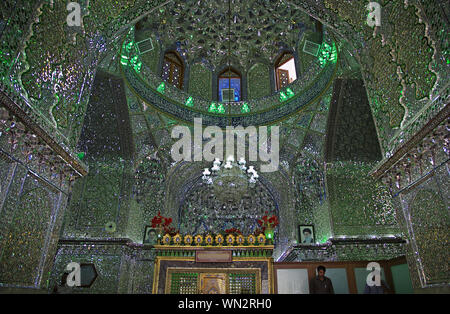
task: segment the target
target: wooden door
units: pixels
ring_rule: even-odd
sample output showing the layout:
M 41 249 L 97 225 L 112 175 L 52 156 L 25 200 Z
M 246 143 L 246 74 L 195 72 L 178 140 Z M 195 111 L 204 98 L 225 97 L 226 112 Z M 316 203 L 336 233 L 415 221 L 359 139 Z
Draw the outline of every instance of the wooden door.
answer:
M 289 84 L 289 71 L 287 70 L 281 69 L 277 69 L 277 83 L 278 91 Z

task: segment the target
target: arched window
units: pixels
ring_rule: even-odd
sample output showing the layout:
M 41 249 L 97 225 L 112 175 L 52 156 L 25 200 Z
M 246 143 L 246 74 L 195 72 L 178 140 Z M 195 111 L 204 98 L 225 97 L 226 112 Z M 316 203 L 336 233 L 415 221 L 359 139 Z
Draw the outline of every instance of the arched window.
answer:
M 297 79 L 294 57 L 291 53 L 285 53 L 280 56 L 275 64 L 276 88 L 278 90 L 279 90 L 291 83 Z
M 218 80 L 218 84 L 219 102 L 228 102 L 241 101 L 241 75 L 235 70 L 231 68 L 226 68 L 223 72 L 219 74 Z
M 174 52 L 168 52 L 164 54 L 164 59 L 162 69 L 162 78 L 167 82 L 175 86 L 180 89 L 182 89 L 183 85 L 184 70 L 184 66 L 182 61 L 178 54 Z

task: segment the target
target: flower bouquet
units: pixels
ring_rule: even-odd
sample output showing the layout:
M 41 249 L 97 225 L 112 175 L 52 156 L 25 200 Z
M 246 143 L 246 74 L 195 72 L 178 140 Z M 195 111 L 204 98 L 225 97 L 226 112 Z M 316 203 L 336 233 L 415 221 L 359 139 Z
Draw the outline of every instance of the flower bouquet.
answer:
M 264 233 L 267 239 L 268 239 L 273 242 L 274 233 L 274 229 L 279 223 L 277 216 L 274 215 L 270 217 L 267 214 L 263 216 L 262 219 L 258 219 L 257 221 L 259 225 Z
M 176 235 L 179 232 L 169 225 L 172 223 L 172 218 L 163 217 L 159 211 L 156 216 L 154 216 L 151 222 L 151 226 L 157 230 L 158 236 L 158 243 L 160 243 L 160 240 L 164 234 L 168 234 L 172 236 Z

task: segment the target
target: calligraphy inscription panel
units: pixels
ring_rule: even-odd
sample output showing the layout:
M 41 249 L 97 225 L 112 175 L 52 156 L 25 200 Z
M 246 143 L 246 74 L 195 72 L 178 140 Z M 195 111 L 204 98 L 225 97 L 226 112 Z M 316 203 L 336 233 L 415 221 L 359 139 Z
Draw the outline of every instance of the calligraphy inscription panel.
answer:
M 232 262 L 232 258 L 231 251 L 206 250 L 204 251 L 196 251 L 196 262 L 210 262 L 208 263 L 215 262 Z

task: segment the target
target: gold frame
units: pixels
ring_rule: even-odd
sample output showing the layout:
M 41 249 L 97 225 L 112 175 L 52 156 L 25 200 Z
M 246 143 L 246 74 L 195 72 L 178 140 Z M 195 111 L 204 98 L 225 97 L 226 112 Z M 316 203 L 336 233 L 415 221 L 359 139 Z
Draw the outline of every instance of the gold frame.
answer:
M 220 281 L 218 285 L 219 289 L 218 293 L 216 294 L 226 294 L 227 292 L 227 287 L 228 277 L 226 273 L 203 273 L 203 272 L 199 274 L 199 279 L 196 283 L 200 285 L 200 290 L 197 290 L 203 292 L 203 294 L 207 294 L 209 293 L 205 293 L 206 287 L 206 285 L 209 281 L 211 279 L 214 281 Z M 172 274 L 174 273 L 173 271 Z
M 220 246 L 218 245 L 214 246 L 210 246 L 200 245 L 202 246 L 194 245 L 166 245 L 156 244 L 153 246 L 155 249 L 170 250 L 198 250 L 219 249 L 223 250 L 246 249 L 255 249 L 268 250 L 272 250 L 274 249 L 274 245 L 233 245 L 223 246 L 225 245 Z
M 170 294 L 170 285 L 173 273 L 182 272 L 196 272 L 200 274 L 199 279 L 197 282 L 197 288 L 199 292 L 202 291 L 202 281 L 201 279 L 203 274 L 220 275 L 225 275 L 225 293 L 228 294 L 229 292 L 229 286 L 228 275 L 231 273 L 250 273 L 256 275 L 256 281 L 255 294 L 261 294 L 261 269 L 257 268 L 200 268 L 172 267 L 168 267 L 166 271 L 165 294 Z
M 152 294 L 158 294 L 159 283 L 160 265 L 161 261 L 178 261 L 195 262 L 195 257 L 186 257 L 164 256 L 157 256 L 155 260 Z M 273 257 L 233 257 L 233 261 L 260 261 L 267 262 L 268 270 L 268 293 L 273 295 L 274 291 L 274 286 Z M 182 267 L 176 269 L 183 269 L 184 271 L 191 270 L 205 270 L 205 272 L 212 272 L 216 269 L 218 273 L 222 273 L 228 269 L 231 271 L 242 269 L 247 271 L 255 268 L 192 268 Z M 262 283 L 260 274 L 257 284 L 259 287 L 259 291 L 257 288 L 257 293 L 261 294 L 261 283 Z M 166 273 L 165 292 L 168 286 L 168 273 Z M 259 272 L 261 270 L 258 268 Z

